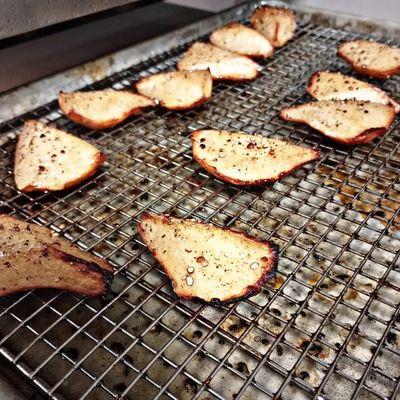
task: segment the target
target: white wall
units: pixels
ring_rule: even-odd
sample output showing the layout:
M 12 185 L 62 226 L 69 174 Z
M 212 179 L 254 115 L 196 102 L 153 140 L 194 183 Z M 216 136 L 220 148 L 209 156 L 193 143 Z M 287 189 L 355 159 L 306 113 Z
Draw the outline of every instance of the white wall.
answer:
M 400 28 L 400 0 L 289 0 L 288 3 L 304 5 L 320 8 L 324 8 L 332 11 L 336 11 L 361 16 L 370 19 L 378 19 L 389 20 L 398 23 Z
M 393 22 L 398 23 L 400 28 L 400 0 L 285 0 L 289 4 L 301 4 L 328 10 L 342 12 L 372 19 L 378 19 L 389 20 Z M 228 8 L 245 1 L 246 0 L 169 0 L 169 2 L 212 11 L 217 11 Z

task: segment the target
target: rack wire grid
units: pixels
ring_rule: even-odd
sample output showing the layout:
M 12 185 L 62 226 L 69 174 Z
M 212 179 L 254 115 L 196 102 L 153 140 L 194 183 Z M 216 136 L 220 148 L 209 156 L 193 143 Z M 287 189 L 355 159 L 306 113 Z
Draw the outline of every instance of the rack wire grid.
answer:
M 111 292 L 102 301 L 60 291 L 36 290 L 0 299 L 0 353 L 51 398 L 58 399 L 342 399 L 398 399 L 400 382 L 400 260 L 399 170 L 400 162 L 400 133 L 398 119 L 386 135 L 362 146 L 345 147 L 330 141 L 310 128 L 281 121 L 278 116 L 280 108 L 309 100 L 304 90 L 309 77 L 315 70 L 330 69 L 352 73 L 336 56 L 336 47 L 340 41 L 364 36 L 308 23 L 299 23 L 295 38 L 270 59 L 261 62 L 263 69 L 257 81 L 246 83 L 215 82 L 212 99 L 205 105 L 185 113 L 158 109 L 147 111 L 110 130 L 93 131 L 66 120 L 54 101 L 2 125 L 0 165 L 1 211 L 49 227 L 83 248 L 109 260 L 116 270 Z M 144 210 L 201 220 L 236 229 L 280 245 L 280 255 L 277 276 L 255 297 L 220 308 L 179 299 L 172 292 L 170 283 L 137 234 L 137 223 Z M 273 185 L 253 188 L 231 186 L 206 173 L 192 159 L 189 132 L 206 127 L 260 134 L 322 149 L 322 160 L 299 169 Z M 108 161 L 96 176 L 72 190 L 52 193 L 21 193 L 15 188 L 12 171 L 16 132 L 25 120 L 33 118 L 52 123 L 97 145 L 108 157 Z M 188 44 L 183 44 L 94 84 L 87 89 L 130 88 L 138 78 L 172 68 Z M 378 84 L 393 94 L 399 93 L 399 76 Z M 252 3 L 241 16 L 244 22 L 258 3 Z

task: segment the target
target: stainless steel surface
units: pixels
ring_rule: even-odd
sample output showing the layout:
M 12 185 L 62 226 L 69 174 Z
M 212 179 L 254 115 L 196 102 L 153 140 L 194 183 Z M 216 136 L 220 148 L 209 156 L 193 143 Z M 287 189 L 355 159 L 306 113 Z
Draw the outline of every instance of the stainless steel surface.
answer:
M 281 121 L 278 116 L 280 108 L 306 100 L 305 85 L 312 71 L 329 68 L 351 73 L 348 67 L 336 57 L 336 45 L 341 41 L 367 34 L 355 34 L 309 22 L 301 22 L 294 39 L 263 64 L 261 76 L 254 82 L 242 84 L 215 83 L 212 101 L 199 108 L 188 112 L 148 111 L 109 131 L 90 131 L 66 120 L 54 101 L 0 126 L 2 155 L 0 163 L 1 210 L 49 227 L 88 250 L 107 258 L 114 265 L 116 273 L 111 293 L 104 300 L 88 299 L 68 293 L 35 291 L 0 299 L 0 353 L 52 398 L 124 399 L 312 399 L 398 399 L 400 380 L 400 212 L 400 132 L 398 119 L 386 135 L 370 144 L 347 149 L 329 141 L 310 128 Z M 277 242 L 281 249 L 277 276 L 257 297 L 219 308 L 181 300 L 174 295 L 167 279 L 143 244 L 135 226 L 144 209 L 208 221 Z M 246 131 L 322 148 L 322 160 L 300 169 L 270 187 L 236 188 L 209 175 L 191 159 L 189 132 L 203 127 Z M 12 157 L 17 129 L 30 117 L 52 122 L 98 145 L 108 156 L 108 162 L 95 178 L 69 192 L 24 195 L 15 189 L 12 174 Z M 105 87 L 124 88 L 144 75 L 172 68 L 196 32 L 192 26 L 192 33 L 180 36 L 181 44 L 173 43 L 139 63 L 89 87 L 95 89 Z M 197 35 L 231 20 L 247 18 L 256 2 L 197 26 Z M 399 94 L 400 76 L 378 84 L 393 94 Z M 302 21 L 309 20 L 307 13 L 298 12 Z
M 45 400 L 45 395 L 41 393 L 39 389 L 33 386 L 26 377 L 22 374 L 18 373 L 15 367 L 6 360 L 3 357 L 0 361 L 0 398 L 6 400 Z
M 56 24 L 114 8 L 132 3 L 138 2 L 138 0 L 97 0 L 93 1 L 43 0 L 2 0 L 1 4 L 2 10 L 0 14 L 0 39 L 7 38 L 36 30 Z
M 111 74 L 111 69 L 117 66 L 113 64 L 118 62 L 118 57 L 113 58 L 112 54 L 120 50 L 159 36 L 209 16 L 208 12 L 183 7 L 162 2 L 149 1 L 146 6 L 142 0 L 141 7 L 132 7 L 124 12 L 115 13 L 92 20 L 67 29 L 60 29 L 55 32 L 5 48 L 0 49 L 0 92 L 5 92 L 48 76 L 54 76 L 57 72 L 64 71 L 60 74 L 64 79 L 68 74 L 67 70 L 77 66 L 75 75 L 70 77 L 70 81 L 77 83 L 78 78 L 84 75 L 82 64 L 89 61 L 96 60 L 87 70 L 86 74 L 95 81 Z M 26 96 L 22 102 L 18 101 L 19 106 L 34 97 L 38 105 L 45 103 L 52 99 L 47 92 L 42 90 L 35 96 Z M 59 73 L 55 87 L 56 93 L 63 88 Z M 10 107 L 1 107 L 0 103 L 0 121 L 3 112 L 10 113 Z M 102 64 L 97 60 L 102 56 L 106 56 L 108 61 Z M 40 79 L 40 84 L 48 88 L 48 83 Z
M 345 13 L 376 20 L 389 20 L 400 26 L 400 2 L 397 0 L 382 0 L 378 2 L 375 0 L 354 0 L 350 1 L 346 0 L 286 0 L 289 5 L 299 4 L 303 6 L 311 6 L 316 7 L 333 12 Z

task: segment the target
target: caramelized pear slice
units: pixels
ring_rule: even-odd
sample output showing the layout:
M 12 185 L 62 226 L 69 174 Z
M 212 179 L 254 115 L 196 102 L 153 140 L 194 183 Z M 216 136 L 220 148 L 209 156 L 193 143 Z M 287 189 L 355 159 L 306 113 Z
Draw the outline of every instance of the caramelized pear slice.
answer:
M 199 71 L 177 71 L 160 73 L 149 76 L 142 79 L 136 83 L 136 88 L 139 93 L 150 98 L 159 103 L 164 107 L 173 110 L 181 110 L 193 108 L 203 103 L 211 98 L 212 88 L 212 78 L 209 70 Z
M 66 189 L 76 185 L 93 175 L 107 158 L 98 149 L 89 143 L 71 134 L 34 120 L 26 122 L 19 136 L 15 156 L 14 175 L 17 188 L 23 192 L 40 191 L 53 191 Z
M 257 31 L 239 23 L 232 23 L 215 30 L 210 37 L 210 42 L 216 46 L 246 56 L 260 58 L 267 58 L 272 56 L 274 50 L 268 39 Z
M 297 106 L 283 109 L 280 114 L 281 118 L 288 121 L 301 122 L 307 124 L 335 141 L 348 145 L 352 145 L 370 142 L 376 137 L 383 135 L 391 125 L 395 117 L 395 111 L 393 106 L 354 100 L 331 100 L 329 101 L 320 101 L 312 102 Z
M 352 99 L 384 104 L 392 104 L 395 109 L 396 113 L 400 112 L 400 104 L 395 101 L 382 90 L 371 84 L 343 74 L 339 72 L 323 71 L 318 71 L 313 74 L 310 79 L 307 87 L 307 91 L 310 95 L 318 100 L 341 100 Z
M 209 70 L 213 79 L 220 79 L 238 81 L 246 81 L 255 79 L 259 75 L 260 66 L 248 57 L 237 54 L 231 52 L 217 47 L 211 44 L 199 42 L 195 42 L 185 53 L 177 65 L 177 69 L 183 71 Z
M 260 292 L 265 282 L 273 276 L 276 268 L 278 255 L 276 246 L 271 242 L 263 242 L 243 234 L 209 224 L 188 220 L 173 218 L 166 215 L 142 214 L 139 230 L 145 243 L 156 258 L 172 282 L 173 289 L 178 296 L 187 299 L 200 299 L 205 302 L 214 303 L 227 302 L 252 296 Z
M 255 10 L 251 19 L 251 23 L 254 29 L 263 34 L 274 47 L 283 47 L 294 35 L 296 28 L 296 17 L 293 11 L 289 9 L 270 6 L 263 6 Z
M 154 102 L 150 99 L 141 95 L 129 92 L 128 90 L 119 91 L 111 89 L 103 89 L 105 90 L 95 91 L 66 93 L 60 92 L 58 99 L 59 105 L 61 109 L 68 118 L 77 123 L 93 129 L 104 129 L 113 127 L 123 121 L 130 116 L 139 112 L 144 108 L 155 106 Z
M 66 290 L 89 296 L 102 296 L 110 286 L 113 274 L 112 268 L 105 260 L 84 251 L 73 245 L 67 240 L 56 235 L 46 228 L 33 224 L 24 222 L 13 217 L 5 215 L 0 215 L 0 296 L 36 288 L 52 288 Z
M 373 77 L 380 79 L 386 79 L 396 74 L 400 73 L 400 48 L 368 40 L 356 40 L 342 43 L 338 48 L 338 56 L 340 57 L 350 64 L 355 71 L 362 75 Z
M 239 185 L 258 185 L 273 182 L 290 173 L 303 165 L 319 158 L 319 151 L 285 142 L 281 140 L 266 138 L 259 135 L 250 135 L 245 133 L 209 130 L 199 130 L 192 133 L 193 158 L 208 172 L 227 182 Z

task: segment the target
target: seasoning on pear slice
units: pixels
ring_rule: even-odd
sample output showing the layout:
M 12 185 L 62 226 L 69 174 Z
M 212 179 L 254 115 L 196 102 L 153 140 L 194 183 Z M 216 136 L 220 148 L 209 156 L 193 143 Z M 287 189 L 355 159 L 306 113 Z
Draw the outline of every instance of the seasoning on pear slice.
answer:
M 400 104 L 387 95 L 383 90 L 371 84 L 343 74 L 339 72 L 323 71 L 318 71 L 313 74 L 310 79 L 307 88 L 307 92 L 313 97 L 318 100 L 340 100 L 353 99 L 362 101 L 366 101 L 384 104 L 391 104 L 394 106 L 396 113 L 400 112 Z
M 352 145 L 370 142 L 375 138 L 384 134 L 391 125 L 395 117 L 394 106 L 355 100 L 330 100 L 312 102 L 293 107 L 285 108 L 281 110 L 280 117 L 285 120 L 304 123 L 319 131 L 328 137 L 338 142 L 348 145 Z
M 110 285 L 113 275 L 112 267 L 104 260 L 84 251 L 73 245 L 67 240 L 54 234 L 47 228 L 19 220 L 11 216 L 0 215 L 0 297 L 13 293 L 38 288 L 52 288 L 66 290 L 89 296 L 100 296 L 106 293 Z
M 352 68 L 360 74 L 381 79 L 386 79 L 396 74 L 400 73 L 400 48 L 368 40 L 355 40 L 342 43 L 338 48 L 338 56 L 343 59 L 352 66 Z
M 232 23 L 215 30 L 210 37 L 210 42 L 216 46 L 245 56 L 259 58 L 267 58 L 273 56 L 274 49 L 266 37 L 265 37 L 257 31 L 239 23 Z
M 25 123 L 19 135 L 15 156 L 14 175 L 17 188 L 23 192 L 40 191 L 53 191 L 66 189 L 76 185 L 93 175 L 104 162 L 106 158 L 95 146 L 73 135 L 38 121 L 30 120 Z
M 210 130 L 197 130 L 192 135 L 193 157 L 202 167 L 210 173 L 227 182 L 239 185 L 257 185 L 274 182 L 305 164 L 318 159 L 320 155 L 318 150 L 296 145 L 280 140 L 267 138 L 260 135 L 250 135 L 245 133 Z
M 259 75 L 260 66 L 248 57 L 233 53 L 227 50 L 221 49 L 211 44 L 199 42 L 195 42 L 185 53 L 177 65 L 177 70 L 184 71 L 209 70 L 213 79 L 218 80 L 246 81 L 255 79 Z
M 61 109 L 68 118 L 77 123 L 93 129 L 104 129 L 113 127 L 122 122 L 130 116 L 139 112 L 144 108 L 156 106 L 150 98 L 124 90 L 119 91 L 111 89 L 103 89 L 105 90 L 67 93 L 60 92 L 58 99 L 59 105 Z
M 149 76 L 142 79 L 136 83 L 136 88 L 139 93 L 152 99 L 164 107 L 173 110 L 181 110 L 193 108 L 202 104 L 211 98 L 212 88 L 212 77 L 208 70 L 200 71 L 177 71 L 160 73 Z
M 274 47 L 283 47 L 294 35 L 296 28 L 296 16 L 292 10 L 284 8 L 269 6 L 262 6 L 255 10 L 251 19 L 252 27 L 265 36 Z
M 187 299 L 200 299 L 205 302 L 217 304 L 249 297 L 258 294 L 266 281 L 273 277 L 276 269 L 278 254 L 277 246 L 271 242 L 257 240 L 242 233 L 235 232 L 228 229 L 192 220 L 175 218 L 165 215 L 145 214 L 140 218 L 139 231 L 144 241 L 172 282 L 173 289 L 178 296 Z

